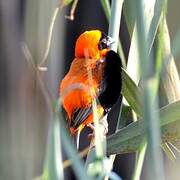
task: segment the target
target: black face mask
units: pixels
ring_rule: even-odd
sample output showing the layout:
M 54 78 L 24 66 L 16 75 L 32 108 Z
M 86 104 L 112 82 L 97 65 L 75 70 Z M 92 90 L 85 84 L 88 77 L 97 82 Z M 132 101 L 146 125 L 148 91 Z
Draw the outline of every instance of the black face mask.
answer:
M 102 35 L 98 45 L 99 50 L 101 50 L 109 48 L 111 44 L 115 42 L 112 38 L 108 36 L 104 33 L 102 31 Z

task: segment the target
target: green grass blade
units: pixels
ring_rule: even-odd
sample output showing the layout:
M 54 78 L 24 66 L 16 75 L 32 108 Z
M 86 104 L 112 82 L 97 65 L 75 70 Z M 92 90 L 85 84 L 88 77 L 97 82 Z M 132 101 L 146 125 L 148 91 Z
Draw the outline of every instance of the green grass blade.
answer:
M 108 0 L 101 0 L 101 3 L 107 19 L 109 22 L 110 18 L 110 13 L 111 15 L 110 10 L 110 4 Z M 123 67 L 126 68 L 126 63 L 125 56 L 123 51 L 122 44 L 120 40 L 118 40 L 118 54 L 120 55 L 122 62 Z M 119 9 L 118 11 L 120 11 Z
M 180 31 L 179 29 L 175 36 L 174 40 L 172 42 L 172 49 L 171 47 L 172 54 L 175 58 L 176 57 L 180 54 L 180 48 L 179 44 L 180 40 Z
M 132 37 L 133 32 L 136 19 L 135 12 L 135 10 L 136 12 L 135 7 L 133 3 L 133 0 L 125 0 L 124 3 L 123 9 L 123 13 L 125 18 L 126 23 L 130 37 Z
M 60 137 L 60 125 L 59 120 L 56 116 L 53 122 L 53 126 L 51 130 L 50 131 L 50 136 L 48 148 L 47 157 L 43 174 L 43 180 L 50 180 L 63 179 L 63 174 L 62 161 L 61 154 Z
M 134 170 L 135 168 L 135 170 L 132 176 L 132 180 L 139 180 L 140 178 L 141 173 L 143 165 L 146 152 L 147 146 L 147 142 L 145 138 L 141 144 L 139 149 L 140 149 L 137 154 L 138 155 L 137 160 L 135 166 Z
M 135 14 L 136 14 L 136 1 L 130 0 L 126 0 L 124 4 L 124 14 L 129 33 L 132 38 L 131 39 L 131 43 L 129 55 L 128 60 L 127 70 L 129 74 L 130 77 L 134 80 L 137 85 L 140 79 L 138 63 L 139 56 L 137 46 L 138 42 L 137 41 L 137 30 Z M 165 3 L 164 0 L 159 0 L 161 1 L 152 1 L 150 4 L 149 1 L 144 1 L 145 16 L 146 22 L 145 20 L 146 33 L 148 34 L 147 45 L 147 50 L 150 54 L 150 52 L 157 30 L 161 16 L 161 12 L 164 7 Z
M 156 34 L 160 21 L 162 13 L 163 12 L 167 11 L 166 10 L 166 1 L 168 0 L 156 0 L 154 6 L 154 14 L 150 24 L 149 30 L 148 32 L 147 47 L 150 53 Z
M 145 130 L 144 121 L 140 120 L 130 124 L 122 129 L 121 129 L 114 134 L 108 137 L 107 140 L 107 153 L 110 154 L 117 154 L 133 152 L 139 149 L 140 145 L 142 141 L 145 136 Z M 162 129 L 162 142 L 165 142 L 172 141 L 180 139 L 180 110 L 179 112 L 180 106 L 180 101 L 176 102 L 168 105 L 160 109 L 159 113 L 160 117 L 160 125 Z
M 127 72 L 123 69 L 122 74 L 123 84 L 122 89 L 122 93 L 125 98 L 126 99 L 128 103 L 135 112 L 140 116 L 142 116 L 141 105 L 139 98 L 140 96 L 140 90 L 135 83 L 130 77 Z
M 90 179 L 87 175 L 85 168 L 81 160 L 80 159 L 80 158 L 75 150 L 72 142 L 66 129 L 64 125 L 62 125 L 61 128 L 61 134 L 63 146 L 65 150 L 65 152 L 66 152 L 69 159 L 71 159 L 72 163 L 72 167 L 74 171 L 76 176 L 79 180 L 83 180 L 85 179 L 89 180 Z M 62 117 L 61 118 L 62 120 Z
M 117 117 L 121 119 L 118 119 L 118 123 L 117 122 L 116 131 L 117 131 L 122 128 L 126 126 L 127 121 L 127 117 L 130 112 L 131 114 L 131 107 L 129 106 L 125 106 L 127 105 L 122 104 L 121 111 L 120 109 L 119 117 Z
M 155 110 L 157 110 L 158 104 L 158 99 L 157 97 L 154 101 L 151 91 L 153 90 L 153 86 L 152 86 L 154 82 L 151 80 L 155 77 L 153 77 L 153 60 L 148 57 L 148 53 L 149 51 L 147 42 L 146 42 L 148 37 L 147 35 L 147 31 L 145 22 L 147 21 L 147 17 L 145 20 L 144 5 L 141 0 L 136 2 L 137 14 L 137 34 L 138 40 L 139 62 L 140 72 L 142 79 L 142 89 L 143 95 L 142 93 L 143 111 L 143 117 L 145 121 L 146 126 L 147 138 L 148 143 L 147 147 L 148 169 L 149 167 L 148 179 L 151 179 L 152 176 L 156 180 L 160 179 L 164 180 L 164 171 L 162 159 L 162 153 L 159 145 L 160 143 L 159 117 L 158 113 L 155 113 Z M 148 1 L 145 2 L 148 3 Z
M 158 91 L 160 79 L 160 73 L 162 70 L 163 65 L 162 61 L 163 59 L 163 55 L 164 51 L 163 50 L 163 46 L 165 42 L 163 41 L 165 40 L 163 35 L 164 29 L 164 22 L 166 11 L 166 2 L 165 5 L 163 7 L 163 11 L 161 17 L 161 21 L 160 19 L 159 26 L 157 32 L 156 37 L 154 41 L 155 55 L 155 62 L 156 80 L 154 84 L 154 88 L 153 89 L 152 94 L 154 94 L 154 99 Z M 163 150 L 169 158 L 170 159 L 172 160 L 175 159 L 175 156 L 173 152 L 170 148 L 168 144 L 166 143 L 164 144 L 161 145 L 161 146 Z M 161 92 L 160 92 L 161 94 L 163 93 Z M 157 1 L 156 3 L 158 3 Z
M 135 13 L 137 10 L 135 4 L 137 2 L 130 0 L 126 0 L 124 6 L 124 13 L 126 21 L 127 26 L 129 31 L 129 33 L 132 38 L 129 56 L 128 60 L 127 71 L 129 72 L 129 76 L 134 80 L 136 84 L 138 84 L 140 77 L 139 73 L 138 60 L 139 56 L 137 46 L 138 42 L 137 41 L 137 26 L 134 27 L 136 19 Z M 153 44 L 154 40 L 157 30 L 160 19 L 161 14 L 164 0 L 159 0 L 161 1 L 151 1 L 151 3 L 147 2 L 149 1 L 144 1 L 145 17 L 146 21 L 143 23 L 145 23 L 146 31 L 147 31 L 149 35 L 147 41 L 147 51 L 150 52 L 152 44 Z M 156 95 L 158 86 L 159 83 L 158 78 L 154 78 L 153 81 L 152 85 L 155 87 L 151 88 L 153 91 L 153 98 Z M 137 170 L 135 167 L 135 174 L 137 175 L 136 170 Z M 138 176 L 134 176 L 135 177 L 138 179 Z
M 109 24 L 109 28 L 108 35 L 114 39 L 115 41 L 116 42 L 112 44 L 110 48 L 110 49 L 115 51 L 116 52 L 117 52 L 117 48 L 118 44 L 119 36 L 120 25 L 121 19 L 122 5 L 124 0 L 121 0 L 117 1 L 113 0 L 112 2 L 111 9 L 111 16 Z
M 61 0 L 62 5 L 65 6 L 66 6 L 73 2 L 75 0 Z
M 115 154 L 119 154 L 130 153 L 138 151 L 141 144 L 145 135 L 145 132 L 137 133 L 136 133 L 130 138 L 125 139 L 123 135 L 122 134 L 124 133 L 128 134 L 127 131 L 127 129 L 121 129 L 123 130 L 118 131 L 116 135 L 118 136 L 114 137 L 116 136 L 110 136 L 107 140 L 107 151 L 108 155 Z M 180 125 L 180 121 L 178 119 L 178 121 L 170 123 L 167 125 L 162 126 L 161 131 L 162 129 L 162 143 L 164 143 L 178 141 L 180 140 L 180 128 L 179 130 Z M 135 129 L 136 131 L 136 128 L 141 130 L 141 125 L 142 124 L 138 125 L 136 123 L 137 127 L 129 127 L 130 129 L 128 130 L 130 134 L 130 130 Z M 122 140 L 118 140 L 118 138 L 122 138 Z M 137 135 L 135 134 L 141 134 L 139 135 L 135 136 Z M 121 131 L 121 133 L 119 132 Z
M 177 67 L 176 67 L 174 58 L 171 53 L 170 38 L 168 29 L 166 20 L 164 20 L 164 24 L 163 25 L 164 29 L 163 34 L 164 39 L 163 50 L 163 59 L 168 59 L 168 64 L 165 60 L 164 63 L 164 64 L 162 72 L 163 72 L 161 75 L 163 86 L 165 90 L 166 95 L 170 103 L 175 101 L 180 98 L 180 78 L 178 74 Z M 176 51 L 175 48 L 174 50 Z
M 163 144 L 162 145 L 161 144 L 162 148 L 166 154 L 168 158 L 172 161 L 175 161 L 176 157 L 174 153 L 169 146 L 168 143 Z
M 111 10 L 109 1 L 107 0 L 101 0 L 101 4 L 105 13 L 106 17 L 109 22 L 110 19 L 110 14 Z

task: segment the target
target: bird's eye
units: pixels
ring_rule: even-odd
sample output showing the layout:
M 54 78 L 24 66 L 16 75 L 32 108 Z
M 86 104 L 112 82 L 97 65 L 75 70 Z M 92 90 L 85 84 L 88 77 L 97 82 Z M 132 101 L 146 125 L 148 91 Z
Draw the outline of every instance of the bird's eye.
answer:
M 109 48 L 111 44 L 115 42 L 111 37 L 106 35 L 106 34 L 102 32 L 102 35 L 98 45 L 99 50 L 101 50 Z
M 108 48 L 107 43 L 107 39 L 103 38 L 105 39 L 100 40 L 99 45 L 98 46 L 100 50 L 102 50 Z

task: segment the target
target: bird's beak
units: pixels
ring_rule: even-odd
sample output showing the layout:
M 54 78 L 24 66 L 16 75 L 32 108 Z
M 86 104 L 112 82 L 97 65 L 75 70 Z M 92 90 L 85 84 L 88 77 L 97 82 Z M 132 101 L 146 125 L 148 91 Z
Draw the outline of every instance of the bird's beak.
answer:
M 108 36 L 107 37 L 107 45 L 109 48 L 111 44 L 115 43 L 115 41 L 112 37 Z

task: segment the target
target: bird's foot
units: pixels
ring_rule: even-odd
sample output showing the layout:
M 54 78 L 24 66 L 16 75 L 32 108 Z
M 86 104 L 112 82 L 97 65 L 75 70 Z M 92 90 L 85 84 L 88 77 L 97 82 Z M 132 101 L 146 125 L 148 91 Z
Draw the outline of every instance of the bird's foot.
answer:
M 108 127 L 107 116 L 105 116 L 99 121 L 100 129 L 100 136 L 102 136 L 101 139 L 104 139 L 105 138 L 107 133 L 108 133 Z M 88 139 L 91 140 L 94 138 L 95 134 L 95 126 L 93 124 L 89 123 L 87 126 L 93 130 L 93 133 L 91 133 L 88 135 Z
M 107 115 L 105 115 L 100 121 L 100 123 L 102 130 L 104 136 L 106 136 L 106 135 L 108 132 L 108 128 Z
M 87 124 L 87 125 L 91 130 L 92 128 L 93 133 L 88 134 L 88 139 L 91 141 L 94 137 L 95 136 L 94 133 L 95 129 L 94 124 L 93 126 L 91 123 Z

